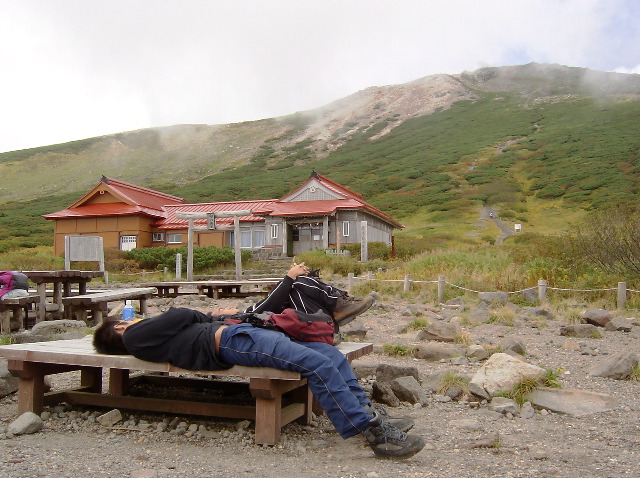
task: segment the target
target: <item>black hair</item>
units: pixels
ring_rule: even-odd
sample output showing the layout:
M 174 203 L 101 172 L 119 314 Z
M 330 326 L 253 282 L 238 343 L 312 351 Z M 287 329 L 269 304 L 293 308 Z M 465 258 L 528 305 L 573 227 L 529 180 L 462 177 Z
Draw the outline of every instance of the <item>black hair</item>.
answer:
M 129 353 L 124 344 L 122 334 L 117 332 L 114 328 L 121 321 L 116 319 L 111 319 L 103 322 L 95 331 L 93 339 L 93 347 L 100 353 L 117 355 Z

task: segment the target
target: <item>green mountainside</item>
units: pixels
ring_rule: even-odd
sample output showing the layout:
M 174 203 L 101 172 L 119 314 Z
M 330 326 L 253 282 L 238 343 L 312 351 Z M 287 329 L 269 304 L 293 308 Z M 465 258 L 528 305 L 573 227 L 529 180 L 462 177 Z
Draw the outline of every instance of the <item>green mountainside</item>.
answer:
M 136 131 L 44 147 L 0 154 L 0 233 L 14 245 L 26 241 L 49 242 L 51 226 L 38 216 L 66 207 L 94 185 L 105 175 L 183 197 L 190 202 L 274 198 L 283 196 L 301 184 L 315 170 L 363 195 L 368 202 L 388 213 L 408 227 L 400 234 L 427 248 L 449 241 L 476 241 L 498 232 L 482 221 L 482 211 L 489 207 L 507 221 L 522 224 L 524 230 L 550 234 L 564 230 L 586 210 L 638 199 L 640 156 L 640 77 L 552 65 L 531 65 L 483 69 L 459 75 L 435 75 L 402 85 L 369 88 L 317 110 L 266 120 L 218 126 L 186 125 Z

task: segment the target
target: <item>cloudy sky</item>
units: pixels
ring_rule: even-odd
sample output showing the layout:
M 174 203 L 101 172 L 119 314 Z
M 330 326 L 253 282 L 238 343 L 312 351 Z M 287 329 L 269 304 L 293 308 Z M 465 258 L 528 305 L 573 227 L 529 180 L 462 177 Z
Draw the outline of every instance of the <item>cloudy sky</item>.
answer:
M 455 74 L 485 66 L 524 64 L 532 61 L 640 74 L 640 0 L 183 0 L 0 0 L 0 152 L 57 143 L 148 127 L 187 123 L 219 124 L 267 118 L 313 109 L 367 87 L 403 83 L 437 73 Z

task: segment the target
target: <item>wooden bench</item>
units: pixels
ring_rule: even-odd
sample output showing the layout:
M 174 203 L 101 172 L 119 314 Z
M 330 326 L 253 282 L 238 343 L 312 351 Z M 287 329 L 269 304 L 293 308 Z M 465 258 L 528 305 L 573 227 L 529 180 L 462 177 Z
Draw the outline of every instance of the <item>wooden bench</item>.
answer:
M 0 299 L 0 333 L 7 334 L 11 332 L 11 318 L 13 317 L 14 321 L 14 325 L 17 324 L 19 329 L 23 329 L 26 325 L 25 320 L 32 304 L 38 304 L 40 301 L 40 295 L 30 295 L 24 297 L 6 298 Z
M 66 318 L 71 318 L 75 315 L 76 319 L 87 321 L 87 312 L 90 311 L 92 315 L 92 322 L 96 324 L 101 322 L 104 314 L 107 310 L 107 304 L 110 302 L 126 300 L 138 300 L 140 304 L 140 313 L 144 315 L 147 311 L 146 300 L 156 294 L 156 289 L 152 287 L 146 287 L 144 288 L 134 288 L 118 289 L 80 295 L 65 297 L 62 298 Z
M 158 291 L 158 297 L 177 297 L 177 295 L 198 293 L 215 299 L 233 297 L 245 297 L 253 295 L 266 295 L 269 288 L 276 285 L 280 279 L 276 280 L 272 279 L 250 279 L 246 280 L 181 281 L 169 282 L 153 282 L 142 284 L 148 287 L 155 287 Z
M 37 414 L 42 412 L 44 405 L 51 405 L 62 402 L 102 407 L 119 408 L 178 414 L 198 415 L 255 420 L 255 441 L 259 444 L 276 444 L 280 439 L 281 427 L 297 419 L 306 424 L 311 423 L 313 398 L 304 378 L 298 373 L 267 368 L 235 366 L 228 370 L 192 372 L 175 367 L 167 363 L 155 363 L 143 361 L 129 355 L 108 355 L 96 353 L 89 338 L 0 346 L 0 356 L 7 358 L 9 371 L 19 378 L 18 401 L 18 414 L 31 411 Z M 243 405 L 236 403 L 215 403 L 174 398 L 168 399 L 126 395 L 134 381 L 148 379 L 162 386 L 196 386 L 200 388 L 230 388 L 247 387 L 255 401 L 255 405 Z M 44 376 L 73 370 L 81 370 L 80 388 L 44 393 Z M 373 348 L 372 344 L 343 342 L 338 347 L 349 361 L 370 353 Z M 246 378 L 249 382 L 227 381 L 169 376 L 167 372 L 178 372 L 184 374 L 212 374 L 219 378 L 232 376 Z M 102 377 L 104 369 L 109 369 L 108 392 L 102 394 Z M 129 370 L 165 374 L 161 375 L 145 375 L 130 378 Z

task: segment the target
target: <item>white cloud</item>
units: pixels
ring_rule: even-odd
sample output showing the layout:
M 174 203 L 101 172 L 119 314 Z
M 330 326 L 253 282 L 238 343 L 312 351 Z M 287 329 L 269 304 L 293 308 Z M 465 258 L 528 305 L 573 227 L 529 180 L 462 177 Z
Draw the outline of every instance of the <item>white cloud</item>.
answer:
M 402 83 L 435 73 L 458 73 L 480 67 L 535 62 L 559 63 L 609 71 L 622 67 L 632 69 L 640 63 L 639 3 L 634 0 L 561 0 L 515 1 L 506 6 L 504 0 L 405 0 L 397 3 L 386 0 L 236 0 L 229 2 L 202 0 L 92 0 L 0 0 L 0 63 L 4 68 L 0 80 L 0 151 L 36 146 L 145 127 L 184 123 L 223 123 L 272 117 L 315 108 L 369 86 Z

